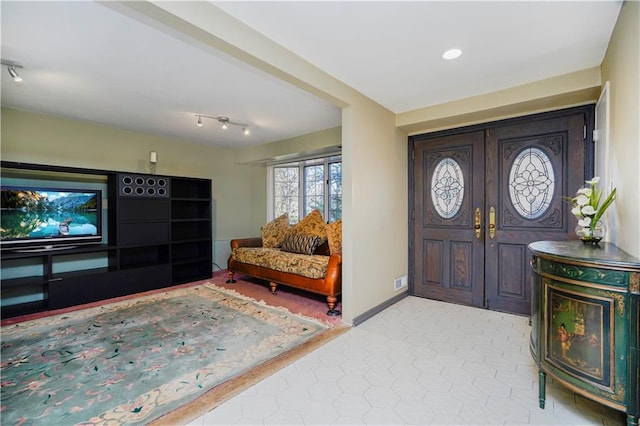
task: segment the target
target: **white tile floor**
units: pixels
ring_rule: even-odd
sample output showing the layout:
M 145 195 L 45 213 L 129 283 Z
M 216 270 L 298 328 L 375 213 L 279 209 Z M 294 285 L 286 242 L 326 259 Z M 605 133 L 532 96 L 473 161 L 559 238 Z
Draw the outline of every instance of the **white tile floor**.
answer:
M 191 423 L 195 425 L 252 424 L 263 425 L 381 424 L 536 425 L 626 425 L 626 415 L 569 392 L 548 378 L 546 409 L 538 408 L 537 371 L 530 356 L 528 318 L 413 297 L 408 297 L 252 387 Z

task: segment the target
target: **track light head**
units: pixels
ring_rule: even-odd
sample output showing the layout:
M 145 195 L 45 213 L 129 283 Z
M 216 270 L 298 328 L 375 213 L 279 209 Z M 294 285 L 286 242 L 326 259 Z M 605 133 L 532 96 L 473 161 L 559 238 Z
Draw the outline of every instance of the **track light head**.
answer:
M 217 119 L 222 125 L 222 129 L 225 130 L 228 128 L 229 118 L 225 116 L 219 116 L 221 117 L 217 117 Z
M 245 123 L 234 122 L 230 120 L 228 116 L 214 116 L 203 114 L 194 114 L 197 118 L 196 126 L 202 127 L 203 123 L 202 118 L 207 118 L 215 120 L 221 123 L 221 128 L 224 130 L 228 129 L 229 125 L 233 125 L 236 126 L 241 127 L 243 135 L 248 136 L 250 133 L 249 124 Z
M 19 75 L 15 69 L 15 66 L 9 66 L 8 69 L 8 71 L 11 76 L 14 80 L 16 82 L 20 82 L 22 81 L 22 77 Z
M 16 83 L 19 83 L 23 81 L 22 77 L 19 74 L 16 69 L 17 68 L 22 68 L 24 67 L 20 64 L 12 61 L 2 59 L 1 63 L 6 66 L 9 74 Z

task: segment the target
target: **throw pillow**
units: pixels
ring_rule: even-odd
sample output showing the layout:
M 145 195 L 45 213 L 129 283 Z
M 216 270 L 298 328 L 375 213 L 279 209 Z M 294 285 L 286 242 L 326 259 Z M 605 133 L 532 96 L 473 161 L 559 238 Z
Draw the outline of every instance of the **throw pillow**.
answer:
M 290 227 L 287 213 L 286 213 L 268 223 L 261 228 L 262 243 L 264 248 L 278 248 L 281 246 L 285 236 Z
M 326 225 L 326 229 L 329 247 L 330 253 L 338 253 L 342 251 L 342 220 L 340 219 L 338 220 Z
M 320 237 L 317 236 L 288 233 L 283 241 L 281 249 L 286 252 L 310 255 L 312 255 L 320 243 Z
M 319 236 L 322 244 L 327 239 L 326 224 L 320 211 L 316 209 L 311 212 L 291 228 L 290 233 L 292 234 Z

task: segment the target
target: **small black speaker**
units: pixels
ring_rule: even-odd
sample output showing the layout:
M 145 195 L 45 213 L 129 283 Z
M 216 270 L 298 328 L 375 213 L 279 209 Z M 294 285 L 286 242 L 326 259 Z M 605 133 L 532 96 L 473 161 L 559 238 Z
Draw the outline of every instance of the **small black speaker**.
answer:
M 119 174 L 119 196 L 124 197 L 136 197 L 159 198 L 165 198 L 169 197 L 169 178 L 167 177 L 152 175 L 130 174 Z

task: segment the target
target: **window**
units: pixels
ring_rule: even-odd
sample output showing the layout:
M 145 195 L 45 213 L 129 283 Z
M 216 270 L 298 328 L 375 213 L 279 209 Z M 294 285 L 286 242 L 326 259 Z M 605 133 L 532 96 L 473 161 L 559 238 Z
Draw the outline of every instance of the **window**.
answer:
M 272 201 L 273 218 L 288 212 L 290 222 L 295 223 L 315 209 L 320 210 L 327 222 L 332 222 L 342 217 L 342 169 L 340 155 L 326 158 L 313 159 L 292 163 L 270 166 L 270 173 L 272 177 L 271 193 L 269 197 Z

